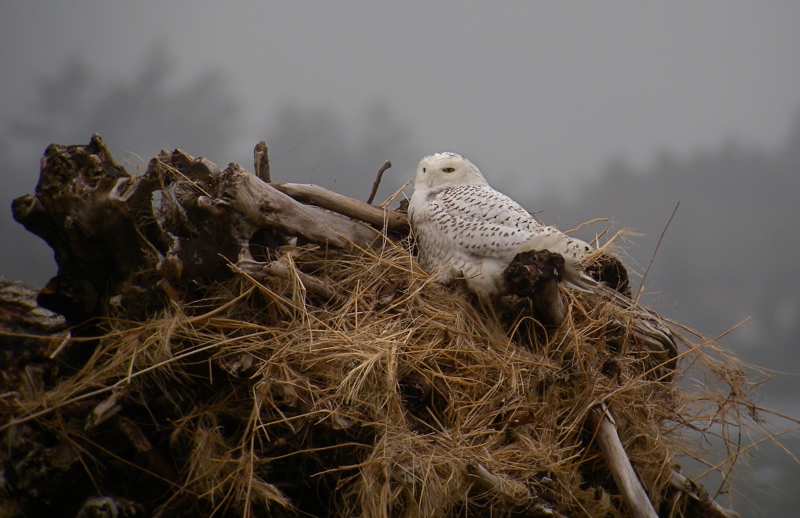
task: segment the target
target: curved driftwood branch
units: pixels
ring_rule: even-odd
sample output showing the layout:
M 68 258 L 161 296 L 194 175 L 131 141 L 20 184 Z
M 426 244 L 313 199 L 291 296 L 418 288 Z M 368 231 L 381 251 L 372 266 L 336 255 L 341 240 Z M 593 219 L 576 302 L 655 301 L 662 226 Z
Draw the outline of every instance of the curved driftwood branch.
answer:
M 621 493 L 630 514 L 634 518 L 659 518 L 638 478 L 623 447 L 618 434 L 616 426 L 607 408 L 603 405 L 590 409 L 590 416 L 591 423 L 596 433 L 596 438 L 611 473 Z
M 397 212 L 372 206 L 372 205 L 332 192 L 317 185 L 309 184 L 283 183 L 273 183 L 272 186 L 295 199 L 304 203 L 308 203 L 343 214 L 352 218 L 366 222 L 378 228 L 386 228 L 393 232 L 408 232 L 408 221 L 405 216 Z
M 271 227 L 290 234 L 302 236 L 313 242 L 343 248 L 349 247 L 351 243 L 362 248 L 382 245 L 381 234 L 363 223 L 317 207 L 300 203 L 269 184 L 265 183 L 238 166 L 232 166 L 227 169 L 223 179 L 221 196 L 215 203 L 221 206 L 226 206 L 237 212 L 255 228 Z
M 367 204 L 372 204 L 376 195 L 382 179 L 382 177 L 385 171 L 392 167 L 391 161 L 386 160 L 377 173 L 376 178 L 374 182 L 369 196 L 367 200 Z

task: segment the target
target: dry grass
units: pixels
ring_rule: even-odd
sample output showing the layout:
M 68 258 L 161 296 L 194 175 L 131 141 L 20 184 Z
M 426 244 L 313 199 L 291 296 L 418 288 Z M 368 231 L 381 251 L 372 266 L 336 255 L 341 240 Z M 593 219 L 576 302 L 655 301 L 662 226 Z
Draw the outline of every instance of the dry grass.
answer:
M 757 430 L 757 409 L 747 401 L 748 384 L 742 365 L 709 341 L 681 342 L 681 369 L 673 376 L 666 358 L 644 350 L 629 332 L 641 310 L 601 300 L 597 295 L 570 296 L 568 319 L 557 331 L 545 332 L 526 313 L 497 315 L 473 302 L 463 291 L 442 286 L 420 271 L 406 247 L 389 245 L 380 252 L 326 254 L 316 247 L 284 249 L 281 259 L 291 270 L 314 274 L 336 290 L 342 303 L 326 303 L 307 293 L 297 275 L 290 281 L 259 281 L 241 273 L 232 282 L 206 288 L 206 298 L 186 305 L 175 304 L 156 318 L 138 323 L 109 319 L 107 334 L 81 371 L 31 399 L 20 399 L 21 415 L 55 423 L 54 415 L 85 401 L 95 402 L 123 393 L 128 403 L 148 410 L 139 423 L 152 435 L 169 438 L 168 448 L 179 471 L 178 482 L 162 509 L 176 508 L 187 494 L 199 508 L 222 515 L 329 511 L 342 516 L 398 516 L 535 515 L 534 503 L 541 502 L 568 516 L 621 516 L 626 513 L 586 423 L 589 409 L 603 401 L 615 417 L 625 449 L 657 509 L 678 454 L 698 455 L 710 470 L 731 471 L 740 453 L 740 430 Z M 722 436 L 726 449 L 718 453 L 691 451 L 699 432 Z M 498 478 L 494 486 L 471 474 L 480 465 Z

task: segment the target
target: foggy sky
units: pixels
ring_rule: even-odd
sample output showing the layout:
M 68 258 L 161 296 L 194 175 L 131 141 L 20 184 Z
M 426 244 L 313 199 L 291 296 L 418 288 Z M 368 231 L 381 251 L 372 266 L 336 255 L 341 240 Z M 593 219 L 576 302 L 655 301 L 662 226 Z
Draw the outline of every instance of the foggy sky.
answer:
M 211 68 L 221 68 L 233 84 L 243 109 L 234 152 L 219 161 L 249 163 L 253 144 L 262 138 L 265 125 L 287 101 L 330 108 L 354 130 L 370 103 L 387 102 L 413 129 L 425 152 L 455 150 L 491 167 L 495 179 L 521 174 L 535 177 L 541 188 L 569 187 L 598 172 L 610 157 L 619 156 L 643 165 L 664 149 L 685 154 L 730 138 L 772 146 L 789 131 L 793 112 L 800 107 L 799 3 L 794 1 L 673 3 L 595 2 L 366 2 L 112 2 L 97 1 L 4 2 L 0 19 L 0 117 L 30 101 L 30 83 L 71 57 L 81 57 L 110 77 L 128 81 L 153 43 L 161 41 L 174 58 L 182 79 Z M 387 157 L 410 172 L 419 157 Z M 36 160 L 48 142 L 42 142 L 32 158 Z

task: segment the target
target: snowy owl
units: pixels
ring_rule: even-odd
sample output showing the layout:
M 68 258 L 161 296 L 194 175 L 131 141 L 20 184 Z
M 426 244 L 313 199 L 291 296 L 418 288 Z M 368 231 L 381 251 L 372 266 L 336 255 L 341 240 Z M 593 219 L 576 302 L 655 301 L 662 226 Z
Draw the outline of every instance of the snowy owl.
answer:
M 562 255 L 566 262 L 562 280 L 567 286 L 584 291 L 595 287 L 596 283 L 583 272 L 581 262 L 592 248 L 584 242 L 571 238 L 554 228 L 542 225 L 523 208 L 507 196 L 490 187 L 477 167 L 460 155 L 453 153 L 438 153 L 422 158 L 417 167 L 414 190 L 408 209 L 409 219 L 418 245 L 420 265 L 443 284 L 454 278 L 463 277 L 471 291 L 482 298 L 502 292 L 502 275 L 517 253 L 533 250 L 548 250 Z

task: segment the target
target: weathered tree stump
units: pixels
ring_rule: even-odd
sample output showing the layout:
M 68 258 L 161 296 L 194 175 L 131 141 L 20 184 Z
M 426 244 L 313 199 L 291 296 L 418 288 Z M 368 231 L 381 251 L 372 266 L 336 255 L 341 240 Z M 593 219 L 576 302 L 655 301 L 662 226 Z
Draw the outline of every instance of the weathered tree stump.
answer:
M 72 326 L 101 314 L 109 299 L 116 296 L 115 306 L 125 308 L 129 316 L 140 317 L 162 306 L 172 292 L 190 290 L 198 283 L 221 281 L 234 275 L 229 265 L 252 260 L 253 249 L 275 250 L 293 240 L 340 248 L 381 246 L 383 238 L 380 231 L 386 223 L 390 231 L 407 231 L 405 217 L 313 186 L 265 183 L 233 163 L 224 171 L 202 158 L 195 159 L 178 150 L 153 158 L 143 176 L 132 177 L 114 161 L 100 137 L 95 135 L 87 146 L 52 145 L 46 150 L 36 193 L 14 200 L 13 216 L 30 231 L 43 238 L 54 250 L 58 273 L 39 295 L 40 305 L 64 315 Z M 153 205 L 155 191 L 161 196 L 162 212 L 156 215 Z

